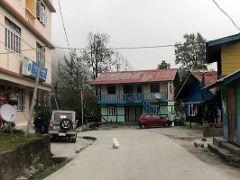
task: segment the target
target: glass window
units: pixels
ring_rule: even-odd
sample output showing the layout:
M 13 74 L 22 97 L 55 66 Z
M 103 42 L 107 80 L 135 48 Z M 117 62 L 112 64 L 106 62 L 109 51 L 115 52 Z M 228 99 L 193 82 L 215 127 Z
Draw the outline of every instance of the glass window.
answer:
M 151 119 L 151 115 L 145 115 L 145 119 Z
M 109 107 L 108 110 L 108 115 L 116 115 L 116 108 L 114 107 Z
M 142 87 L 143 86 L 139 85 L 137 87 L 137 93 L 142 93 Z
M 21 112 L 25 110 L 25 97 L 23 92 L 21 92 L 17 94 L 17 111 L 20 111 Z
M 36 10 L 37 18 L 42 25 L 46 26 L 47 24 L 47 10 L 45 6 L 42 1 L 43 0 L 37 0 Z
M 158 84 L 151 84 L 151 93 L 156 93 L 160 92 L 160 85 Z
M 114 86 L 108 86 L 108 94 L 116 94 L 116 87 Z
M 36 47 L 36 62 L 39 64 L 41 60 L 42 65 L 46 66 L 45 65 L 45 48 L 41 45 L 38 43 L 36 45 L 37 49 Z
M 7 18 L 5 18 L 5 46 L 7 49 L 12 51 L 18 54 L 22 53 L 21 52 L 21 29 L 15 24 Z

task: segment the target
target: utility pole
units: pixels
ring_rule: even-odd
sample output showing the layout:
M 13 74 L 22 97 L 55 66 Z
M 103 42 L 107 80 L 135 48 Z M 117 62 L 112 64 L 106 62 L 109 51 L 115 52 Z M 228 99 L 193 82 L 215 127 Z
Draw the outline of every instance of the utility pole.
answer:
M 31 105 L 29 113 L 29 117 L 26 128 L 25 135 L 25 136 L 29 135 L 29 131 L 31 122 L 33 117 L 34 107 L 35 102 L 37 94 L 38 87 L 39 83 L 39 79 L 41 71 L 42 65 L 42 59 L 40 58 L 39 64 L 37 72 L 37 76 L 36 77 L 34 86 L 33 97 L 31 103 Z
M 81 100 L 81 116 L 82 126 L 81 131 L 83 131 L 83 124 L 84 120 L 83 107 L 83 85 L 81 88 L 81 94 L 80 92 Z

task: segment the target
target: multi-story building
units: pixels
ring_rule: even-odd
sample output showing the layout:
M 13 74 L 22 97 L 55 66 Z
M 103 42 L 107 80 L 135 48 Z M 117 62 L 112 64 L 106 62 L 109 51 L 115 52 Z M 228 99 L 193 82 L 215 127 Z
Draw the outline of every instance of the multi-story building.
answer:
M 213 84 L 208 86 L 207 88 L 218 88 L 221 92 L 221 110 L 222 116 L 224 137 L 230 142 L 235 144 L 240 145 L 240 82 L 240 33 L 214 40 L 207 42 L 207 63 L 217 62 L 218 72 L 218 80 Z
M 50 41 L 51 37 L 51 13 L 55 12 L 52 2 L 52 0 L 1 0 L 0 3 L 0 99 L 5 100 L 16 100 L 17 115 L 16 118 L 17 123 L 24 123 L 29 117 L 29 110 L 31 101 L 33 94 L 34 81 L 36 76 L 40 61 L 43 66 L 40 75 L 40 81 L 38 93 L 38 99 L 41 106 L 46 106 L 48 102 L 48 97 L 51 90 L 51 51 L 54 47 Z
M 97 94 L 97 100 L 101 107 L 101 116 L 103 122 L 133 122 L 137 121 L 142 113 L 155 113 L 166 114 L 170 116 L 174 114 L 174 82 L 177 78 L 178 74 L 176 69 L 164 69 L 160 70 L 150 70 L 134 71 L 112 72 L 101 73 L 96 80 L 91 83 L 95 85 Z

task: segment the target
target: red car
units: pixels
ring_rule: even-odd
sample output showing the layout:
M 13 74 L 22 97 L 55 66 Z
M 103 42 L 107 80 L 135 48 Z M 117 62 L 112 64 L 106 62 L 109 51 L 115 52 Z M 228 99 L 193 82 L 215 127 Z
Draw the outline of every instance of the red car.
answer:
M 143 128 L 147 126 L 149 127 L 152 126 L 150 127 L 157 126 L 162 126 L 169 127 L 172 123 L 171 121 L 167 119 L 167 115 L 150 114 L 144 114 L 140 116 L 139 120 L 139 124 L 140 128 Z

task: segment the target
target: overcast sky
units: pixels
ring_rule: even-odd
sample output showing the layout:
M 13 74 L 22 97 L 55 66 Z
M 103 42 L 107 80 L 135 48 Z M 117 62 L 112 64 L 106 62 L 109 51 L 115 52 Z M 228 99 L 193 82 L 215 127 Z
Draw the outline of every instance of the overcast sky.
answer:
M 174 44 L 177 42 L 183 42 L 183 35 L 186 33 L 195 33 L 200 32 L 206 40 L 211 40 L 238 33 L 237 29 L 233 25 L 230 21 L 215 5 L 211 0 L 60 0 L 62 8 L 63 16 L 71 48 L 72 47 L 86 47 L 87 43 L 87 36 L 89 32 L 103 32 L 110 35 L 110 43 L 111 47 L 124 47 L 147 46 Z M 173 46 L 167 48 L 132 50 L 122 50 L 120 51 L 129 61 L 135 70 L 142 69 L 155 69 L 162 59 L 172 64 L 171 67 L 176 67 L 174 62 L 175 58 Z M 62 46 L 67 47 L 67 45 L 61 21 L 57 0 L 54 0 L 54 4 L 57 11 L 53 16 L 52 39 L 55 46 Z M 240 26 L 240 0 L 216 0 L 221 7 L 232 17 L 238 26 Z

